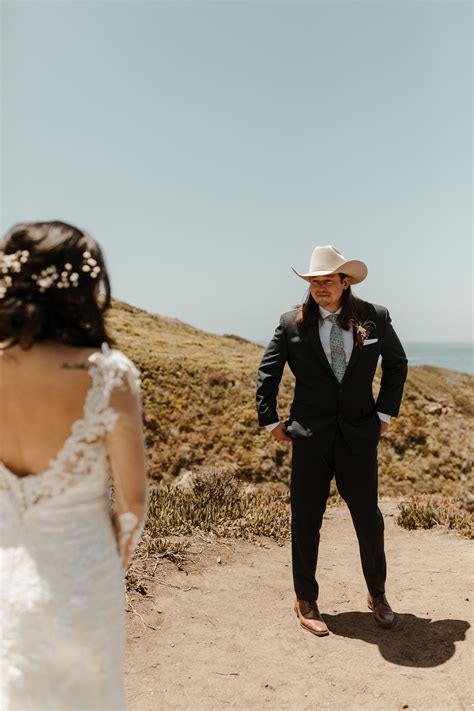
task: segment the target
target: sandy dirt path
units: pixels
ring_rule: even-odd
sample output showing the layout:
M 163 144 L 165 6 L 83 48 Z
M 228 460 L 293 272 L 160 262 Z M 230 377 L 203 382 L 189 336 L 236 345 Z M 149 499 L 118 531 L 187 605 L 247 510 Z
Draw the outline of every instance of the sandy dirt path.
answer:
M 381 502 L 386 524 L 386 548 L 389 573 L 387 595 L 398 616 L 396 628 L 388 631 L 377 627 L 365 605 L 366 595 L 353 528 L 346 507 L 329 508 L 323 525 L 318 570 L 321 590 L 319 604 L 332 634 L 320 639 L 302 630 L 292 609 L 293 599 L 289 547 L 265 542 L 264 547 L 248 543 L 201 543 L 203 551 L 185 573 L 168 565 L 162 584 L 149 584 L 151 599 L 134 596 L 134 604 L 146 624 L 135 614 L 128 613 L 128 649 L 126 681 L 130 711 L 193 711 L 250 710 L 301 711 L 328 709 L 389 711 L 408 708 L 414 711 L 447 711 L 472 708 L 472 664 L 470 628 L 472 613 L 472 543 L 445 531 L 406 531 L 395 525 L 396 505 L 392 502 Z

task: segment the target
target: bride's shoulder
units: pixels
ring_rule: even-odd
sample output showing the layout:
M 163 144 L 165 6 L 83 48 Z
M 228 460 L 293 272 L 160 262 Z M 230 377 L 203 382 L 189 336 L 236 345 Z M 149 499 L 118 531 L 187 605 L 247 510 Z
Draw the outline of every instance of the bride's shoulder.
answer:
M 132 360 L 121 350 L 110 346 L 106 343 L 103 343 L 100 349 L 96 349 L 92 350 L 89 356 L 89 359 L 115 364 L 120 367 L 135 368 L 136 367 Z
M 140 374 L 138 369 L 131 359 L 120 350 L 115 348 L 110 347 L 107 343 L 103 343 L 100 350 L 95 350 L 89 354 L 88 359 L 90 363 L 97 366 L 101 369 L 111 372 L 117 377 L 122 378 L 125 376 L 137 386 L 140 382 Z

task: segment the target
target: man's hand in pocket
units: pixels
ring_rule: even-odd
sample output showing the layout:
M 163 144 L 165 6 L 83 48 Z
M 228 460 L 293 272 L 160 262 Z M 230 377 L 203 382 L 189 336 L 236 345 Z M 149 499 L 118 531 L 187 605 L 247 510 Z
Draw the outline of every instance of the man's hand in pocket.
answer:
M 280 422 L 280 424 L 271 430 L 271 434 L 276 440 L 281 441 L 291 441 L 291 439 L 286 433 L 286 429 L 284 424 Z

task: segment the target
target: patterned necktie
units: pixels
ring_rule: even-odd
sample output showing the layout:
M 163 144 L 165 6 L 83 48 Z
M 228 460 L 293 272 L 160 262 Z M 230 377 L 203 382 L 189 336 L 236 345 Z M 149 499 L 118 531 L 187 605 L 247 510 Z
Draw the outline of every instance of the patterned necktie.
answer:
M 342 381 L 346 368 L 346 363 L 342 328 L 340 326 L 337 322 L 338 316 L 335 314 L 331 314 L 325 318 L 332 323 L 330 335 L 331 362 L 331 366 L 334 373 L 339 382 Z

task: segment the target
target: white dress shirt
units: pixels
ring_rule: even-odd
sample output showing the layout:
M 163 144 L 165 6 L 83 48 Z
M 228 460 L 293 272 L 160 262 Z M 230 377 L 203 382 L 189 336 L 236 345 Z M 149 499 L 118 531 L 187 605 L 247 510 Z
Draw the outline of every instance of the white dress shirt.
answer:
M 332 326 L 332 322 L 326 318 L 333 313 L 338 314 L 342 311 L 340 307 L 336 312 L 331 312 L 319 306 L 320 313 L 324 321 L 319 323 L 319 333 L 321 344 L 329 363 L 331 364 L 330 334 Z M 350 359 L 354 345 L 353 334 L 352 328 L 347 330 L 343 329 L 343 339 L 346 364 L 347 365 Z M 377 412 L 378 415 L 381 420 L 389 424 L 391 419 L 388 414 Z M 272 423 L 266 426 L 267 431 L 271 431 L 281 423 L 279 422 Z

